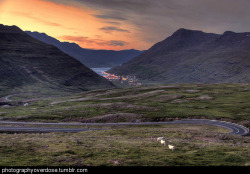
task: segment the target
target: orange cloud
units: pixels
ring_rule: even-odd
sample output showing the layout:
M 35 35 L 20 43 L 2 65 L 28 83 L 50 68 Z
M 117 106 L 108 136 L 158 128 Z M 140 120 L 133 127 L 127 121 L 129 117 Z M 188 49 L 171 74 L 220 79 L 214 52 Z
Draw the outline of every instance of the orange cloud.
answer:
M 44 24 L 44 25 L 53 26 L 63 27 L 62 25 L 54 22 L 50 22 L 47 20 L 45 20 L 41 18 L 32 16 L 32 14 L 28 13 L 14 11 L 13 13 L 12 11 L 12 14 L 25 17 L 31 19 L 32 19 L 36 22 Z
M 110 40 L 106 41 L 108 40 L 96 39 L 91 39 L 87 37 L 77 36 L 60 36 L 59 38 L 63 40 L 71 41 L 76 43 L 80 45 L 81 47 L 85 48 L 87 44 L 88 45 L 94 45 L 99 47 L 103 47 L 103 46 L 107 47 L 111 47 L 111 46 L 116 47 L 118 47 L 116 46 L 121 47 L 128 44 L 127 42 L 119 40 Z
M 1 23 L 7 25 L 16 25 L 23 30 L 43 32 L 47 34 L 60 40 L 67 41 L 75 41 L 81 46 L 85 48 L 96 49 L 112 49 L 116 50 L 127 49 L 129 40 L 127 36 L 122 36 L 118 33 L 122 32 L 125 34 L 129 34 L 129 31 L 125 29 L 112 26 L 113 27 L 106 28 L 104 27 L 107 21 L 101 21 L 93 15 L 97 13 L 89 8 L 81 6 L 81 8 L 74 7 L 61 4 L 57 4 L 53 2 L 41 0 L 4 0 L 3 2 L 0 0 L 0 10 Z M 97 35 L 101 36 L 101 39 L 96 37 Z M 119 32 L 113 32 L 111 31 L 121 31 Z M 70 37 L 66 37 L 64 36 L 72 36 Z M 83 40 L 79 40 L 80 37 Z

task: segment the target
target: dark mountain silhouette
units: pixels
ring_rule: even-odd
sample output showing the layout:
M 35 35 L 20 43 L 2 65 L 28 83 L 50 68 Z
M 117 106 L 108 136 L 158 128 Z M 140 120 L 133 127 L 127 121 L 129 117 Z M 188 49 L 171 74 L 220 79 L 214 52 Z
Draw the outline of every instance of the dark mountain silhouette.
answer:
M 61 42 L 55 38 L 51 37 L 44 33 L 26 31 L 26 33 L 35 38 L 43 42 L 53 45 L 57 47 L 64 52 L 73 57 L 77 59 L 81 62 L 87 66 L 92 68 L 97 67 L 110 67 L 120 65 L 126 62 L 142 53 L 142 51 L 132 49 L 130 50 L 115 51 L 111 50 L 94 50 L 81 48 L 80 46 L 74 43 L 65 42 Z
M 239 83 L 250 82 L 250 32 L 242 33 L 238 33 L 227 31 L 223 35 L 209 33 L 205 33 L 201 31 L 197 31 L 184 29 L 179 29 L 171 36 L 153 46 L 148 50 L 136 57 L 121 66 L 115 67 L 107 72 L 124 75 L 133 75 L 142 80 L 150 82 L 175 83 Z
M 108 81 L 91 70 L 77 60 L 64 53 L 54 46 L 42 42 L 35 39 L 24 32 L 16 26 L 8 26 L 0 25 L 0 88 L 1 92 L 13 89 L 17 87 L 21 87 L 31 85 L 39 85 L 55 89 L 82 91 L 83 90 L 112 87 L 113 85 Z

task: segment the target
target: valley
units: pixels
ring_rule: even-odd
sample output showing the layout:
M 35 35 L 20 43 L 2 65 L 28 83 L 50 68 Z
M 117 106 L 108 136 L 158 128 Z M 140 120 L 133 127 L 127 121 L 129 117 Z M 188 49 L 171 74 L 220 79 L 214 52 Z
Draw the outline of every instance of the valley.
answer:
M 168 38 L 119 67 L 115 67 L 108 70 L 107 65 L 100 68 L 89 68 L 77 59 L 66 54 L 54 46 L 35 39 L 30 36 L 17 27 L 0 25 L 0 135 L 0 166 L 7 166 L 142 166 L 249 166 L 249 137 L 250 89 L 248 69 L 248 49 L 241 52 L 242 48 L 249 48 L 248 41 L 245 37 L 246 33 L 238 33 L 226 32 L 222 35 L 180 29 Z M 171 151 L 167 146 L 163 146 L 156 141 L 157 137 L 165 137 L 167 143 L 174 146 L 175 150 Z M 214 59 L 205 59 L 202 54 L 211 52 Z M 235 46 L 235 40 L 243 47 Z M 221 54 L 217 54 L 218 48 L 222 49 Z M 228 44 L 228 39 L 232 41 L 232 45 Z M 198 59 L 202 63 L 197 66 Z M 209 45 L 209 50 L 203 48 Z M 225 57 L 230 59 L 220 60 Z
M 96 68 L 105 67 L 116 66 L 120 65 L 137 56 L 143 52 L 143 51 L 131 49 L 129 50 L 113 51 L 115 50 L 94 50 L 81 48 L 80 46 L 75 43 L 64 42 L 60 42 L 60 41 L 43 33 L 35 32 L 25 31 L 27 34 L 36 39 L 48 44 L 56 46 L 58 48 L 65 53 L 75 58 L 85 65 L 91 68 Z

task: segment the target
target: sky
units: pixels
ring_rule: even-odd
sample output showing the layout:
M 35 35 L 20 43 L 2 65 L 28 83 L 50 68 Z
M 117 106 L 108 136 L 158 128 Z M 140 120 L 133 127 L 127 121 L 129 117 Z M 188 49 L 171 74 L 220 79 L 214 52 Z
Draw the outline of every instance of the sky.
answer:
M 196 30 L 201 30 L 205 32 L 221 34 L 225 31 L 246 32 L 250 32 L 250 0 L 0 0 L 0 24 L 9 25 L 15 25 L 24 30 L 41 32 L 53 37 L 61 41 L 74 42 L 84 48 L 95 49 L 120 50 L 131 49 L 146 50 L 156 43 L 163 40 L 180 28 Z

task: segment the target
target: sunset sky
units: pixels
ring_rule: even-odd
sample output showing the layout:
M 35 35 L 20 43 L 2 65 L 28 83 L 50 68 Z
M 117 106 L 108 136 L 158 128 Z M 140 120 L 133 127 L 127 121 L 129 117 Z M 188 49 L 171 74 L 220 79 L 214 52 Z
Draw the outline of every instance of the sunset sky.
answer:
M 206 32 L 221 33 L 227 30 L 238 32 L 250 32 L 250 0 L 0 0 L 0 23 L 6 25 L 15 25 L 24 30 L 43 32 L 62 41 L 75 42 L 84 48 L 97 49 L 111 49 L 115 50 L 132 49 L 144 50 L 149 48 L 154 44 L 164 39 L 180 28 L 202 30 Z

